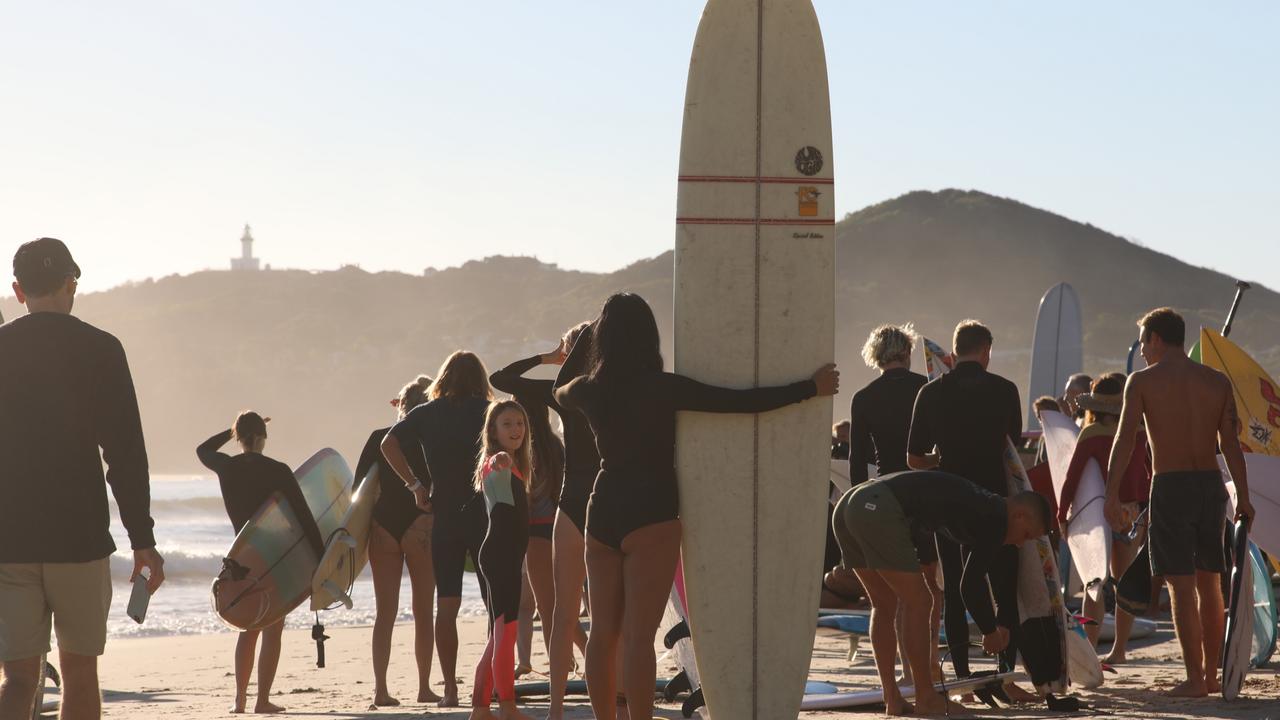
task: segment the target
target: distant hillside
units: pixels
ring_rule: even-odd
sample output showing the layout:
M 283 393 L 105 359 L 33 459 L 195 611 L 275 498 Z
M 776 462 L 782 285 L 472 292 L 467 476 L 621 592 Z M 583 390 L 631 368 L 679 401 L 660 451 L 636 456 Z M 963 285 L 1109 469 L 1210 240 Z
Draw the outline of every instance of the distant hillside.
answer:
M 459 347 L 477 351 L 492 369 L 552 346 L 567 326 L 593 316 L 606 296 L 621 289 L 640 293 L 654 305 L 671 359 L 671 252 L 608 274 L 571 272 L 527 258 L 494 257 L 424 276 L 344 268 L 333 272 L 274 271 L 257 273 L 204 272 L 135 283 L 77 299 L 77 315 L 118 335 L 127 348 L 138 388 L 153 467 L 158 473 L 198 471 L 193 448 L 207 436 L 227 426 L 237 410 L 251 407 L 273 417 L 270 454 L 295 464 L 320 446 L 333 445 L 353 462 L 369 431 L 393 419 L 387 402 L 402 384 L 421 371 L 433 374 L 447 353 Z M 993 369 L 1026 386 L 1036 302 L 1050 285 L 1067 280 L 1079 291 L 1085 318 L 1086 371 L 1121 370 L 1138 315 L 1155 305 L 1170 304 L 1186 312 L 1192 325 L 1220 326 L 1233 293 L 1233 279 L 1135 245 L 1104 231 L 1011 201 L 975 192 L 912 193 L 850 215 L 838 226 L 838 352 L 846 390 L 836 408 L 843 417 L 849 394 L 873 377 L 857 356 L 862 341 L 876 323 L 913 321 L 928 336 L 947 342 L 954 324 L 965 317 L 983 318 L 996 331 L 997 355 Z M 1274 373 L 1280 370 L 1280 295 L 1257 287 L 1247 295 L 1232 336 Z M 6 319 L 22 312 L 10 298 L 0 304 Z

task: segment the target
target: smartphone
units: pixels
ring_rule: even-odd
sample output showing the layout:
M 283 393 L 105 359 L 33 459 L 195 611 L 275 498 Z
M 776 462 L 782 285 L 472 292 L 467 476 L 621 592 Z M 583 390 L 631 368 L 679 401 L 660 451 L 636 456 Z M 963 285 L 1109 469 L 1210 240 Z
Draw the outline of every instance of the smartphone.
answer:
M 142 624 L 145 619 L 150 597 L 150 593 L 147 587 L 148 579 L 140 572 L 133 582 L 132 590 L 127 609 L 127 615 L 138 624 Z

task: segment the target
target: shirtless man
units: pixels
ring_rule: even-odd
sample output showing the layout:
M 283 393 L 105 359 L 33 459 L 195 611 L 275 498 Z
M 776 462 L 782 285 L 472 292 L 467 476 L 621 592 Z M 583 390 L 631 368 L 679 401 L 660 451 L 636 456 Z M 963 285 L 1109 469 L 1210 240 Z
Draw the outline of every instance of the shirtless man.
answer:
M 1126 383 L 1121 420 L 1109 460 L 1105 513 L 1114 530 L 1124 530 L 1119 493 L 1139 426 L 1144 420 L 1153 456 L 1153 478 L 1150 503 L 1149 548 L 1153 575 L 1163 575 L 1170 587 L 1175 628 L 1184 657 L 1188 680 L 1167 691 L 1175 697 L 1201 697 L 1221 691 L 1217 674 L 1223 642 L 1224 624 L 1220 576 L 1225 570 L 1223 540 L 1227 495 L 1216 458 L 1220 448 L 1237 489 L 1236 516 L 1251 524 L 1254 512 L 1250 502 L 1244 459 L 1237 439 L 1238 421 L 1231 383 L 1222 373 L 1189 360 L 1184 348 L 1185 324 L 1174 310 L 1160 307 L 1139 320 L 1141 352 L 1149 367 L 1132 374 Z

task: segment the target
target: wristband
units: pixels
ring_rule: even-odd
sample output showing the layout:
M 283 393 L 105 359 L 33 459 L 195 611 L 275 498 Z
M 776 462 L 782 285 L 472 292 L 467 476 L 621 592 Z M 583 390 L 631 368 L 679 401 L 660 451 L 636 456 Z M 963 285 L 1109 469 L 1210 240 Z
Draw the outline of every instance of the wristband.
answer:
M 411 485 L 407 486 L 407 489 L 412 493 L 416 493 L 418 490 L 423 488 L 422 484 L 419 480 L 415 480 L 415 482 Z

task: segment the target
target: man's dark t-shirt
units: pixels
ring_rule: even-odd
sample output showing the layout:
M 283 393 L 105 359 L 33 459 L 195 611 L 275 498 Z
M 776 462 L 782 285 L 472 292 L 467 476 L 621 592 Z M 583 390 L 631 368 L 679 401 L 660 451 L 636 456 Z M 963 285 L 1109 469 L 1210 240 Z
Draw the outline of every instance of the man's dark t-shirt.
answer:
M 1008 496 L 1004 458 L 1006 440 L 1020 441 L 1022 429 L 1021 405 L 1016 386 L 1008 380 L 988 372 L 976 361 L 961 362 L 949 373 L 930 382 L 921 389 L 916 400 L 907 451 L 916 455 L 927 455 L 936 446 L 942 455 L 938 470 L 959 475 L 1000 496 Z
M 907 441 L 915 402 L 920 389 L 928 382 L 926 377 L 905 368 L 892 368 L 853 395 L 851 403 L 850 460 L 850 477 L 852 484 L 856 485 L 868 479 L 867 466 L 875 463 L 879 476 L 906 470 Z
M 412 453 L 420 453 L 430 474 L 429 478 L 418 478 L 425 484 L 430 483 L 430 497 L 434 512 L 456 513 L 476 495 L 473 482 L 489 400 L 473 397 L 459 399 L 439 398 L 417 407 L 391 428 L 390 432 L 400 443 L 406 458 Z
M 109 531 L 110 514 L 105 485 L 110 485 L 133 550 L 154 547 L 148 465 L 136 396 L 123 347 L 115 337 L 68 314 L 41 312 L 20 317 L 0 327 L 0 563 L 87 562 L 109 556 L 116 548 Z

